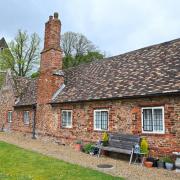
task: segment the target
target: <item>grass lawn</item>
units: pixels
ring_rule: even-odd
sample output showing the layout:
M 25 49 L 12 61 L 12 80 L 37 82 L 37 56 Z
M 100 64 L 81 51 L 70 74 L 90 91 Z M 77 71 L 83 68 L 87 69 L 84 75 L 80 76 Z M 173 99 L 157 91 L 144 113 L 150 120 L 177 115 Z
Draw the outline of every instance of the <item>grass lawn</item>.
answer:
M 61 179 L 66 180 L 70 179 L 77 180 L 81 179 L 83 180 L 87 179 L 110 180 L 123 179 L 121 178 L 115 177 L 93 170 L 76 165 L 71 164 L 54 158 L 42 155 L 38 153 L 33 152 L 19 148 L 14 145 L 8 144 L 4 142 L 0 142 L 0 180 L 57 180 Z

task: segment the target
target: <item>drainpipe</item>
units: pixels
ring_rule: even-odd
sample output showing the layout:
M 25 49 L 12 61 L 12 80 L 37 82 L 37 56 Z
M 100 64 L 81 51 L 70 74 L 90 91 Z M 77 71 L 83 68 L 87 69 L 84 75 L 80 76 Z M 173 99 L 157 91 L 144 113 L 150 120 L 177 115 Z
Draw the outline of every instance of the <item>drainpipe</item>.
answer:
M 36 105 L 33 105 L 32 109 L 33 107 L 33 118 L 32 131 L 32 139 L 36 139 L 36 135 L 35 131 L 36 127 L 36 119 L 35 121 L 36 117 Z

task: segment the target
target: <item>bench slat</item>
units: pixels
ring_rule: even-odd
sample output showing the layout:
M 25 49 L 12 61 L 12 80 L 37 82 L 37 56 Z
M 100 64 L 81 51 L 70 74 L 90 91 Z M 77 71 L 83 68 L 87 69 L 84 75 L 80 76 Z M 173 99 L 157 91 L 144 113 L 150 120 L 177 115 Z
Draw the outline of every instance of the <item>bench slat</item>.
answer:
M 126 149 L 122 149 L 108 146 L 102 146 L 101 149 L 108 151 L 122 153 L 127 154 L 131 154 L 132 150 L 133 149 L 130 150 Z
M 117 134 L 109 134 L 109 140 L 114 139 L 125 141 L 130 141 L 139 143 L 140 141 L 140 137 L 131 135 Z
M 115 152 L 127 154 L 132 154 L 132 150 L 135 144 L 139 144 L 140 142 L 140 137 L 136 135 L 129 134 L 115 133 L 110 133 L 109 136 L 108 146 L 102 146 L 100 145 L 99 147 L 97 146 L 99 148 L 103 150 Z

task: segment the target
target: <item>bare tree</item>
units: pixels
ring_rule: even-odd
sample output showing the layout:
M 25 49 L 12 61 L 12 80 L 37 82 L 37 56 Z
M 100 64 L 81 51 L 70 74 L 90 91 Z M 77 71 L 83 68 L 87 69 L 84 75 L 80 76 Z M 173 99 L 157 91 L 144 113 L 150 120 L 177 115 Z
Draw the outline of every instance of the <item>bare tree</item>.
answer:
M 75 33 L 71 32 L 67 32 L 63 34 L 62 37 L 61 44 L 63 51 L 65 55 L 66 56 L 70 56 L 72 55 L 74 50 L 74 46 L 76 39 Z
M 28 36 L 27 32 L 19 30 L 15 38 L 8 46 L 9 47 L 5 49 L 1 52 L 0 57 L 0 69 L 6 69 L 10 68 L 15 74 L 16 75 L 21 76 L 25 76 L 29 75 L 29 74 L 35 65 L 36 66 L 39 62 L 39 46 L 40 40 L 39 36 L 35 33 L 33 33 L 29 38 L 29 34 Z
M 82 34 L 78 33 L 71 32 L 67 32 L 62 35 L 61 45 L 64 53 L 66 57 L 67 56 L 75 56 L 84 55 L 88 53 L 89 52 L 96 51 L 96 49 L 95 45 Z

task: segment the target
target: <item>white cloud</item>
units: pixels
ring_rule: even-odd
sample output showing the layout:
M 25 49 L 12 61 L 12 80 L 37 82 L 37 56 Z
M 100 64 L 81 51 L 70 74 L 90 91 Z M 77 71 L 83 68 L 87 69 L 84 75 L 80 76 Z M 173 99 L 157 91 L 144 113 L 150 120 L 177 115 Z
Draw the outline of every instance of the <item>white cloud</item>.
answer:
M 106 51 L 112 55 L 119 54 L 123 52 L 153 44 L 158 43 L 180 37 L 180 13 L 179 9 L 180 5 L 180 1 L 176 0 L 108 0 L 53 0 L 55 1 L 49 0 L 30 0 L 25 3 L 21 0 L 15 0 L 13 1 L 8 0 L 1 2 L 0 13 L 1 26 L 0 35 L 5 33 L 7 37 L 13 37 L 18 28 L 26 29 L 30 32 L 38 32 L 42 38 L 44 29 L 44 22 L 49 18 L 47 17 L 55 11 L 59 11 L 62 23 L 62 32 L 71 31 L 80 32 L 84 34 L 97 45 L 102 51 Z M 6 7 L 8 8 L 1 8 Z

